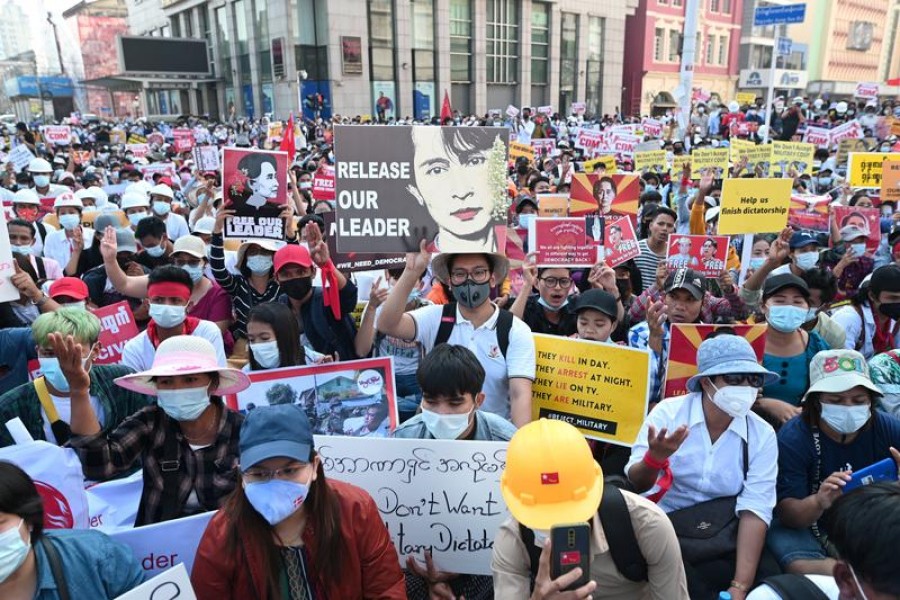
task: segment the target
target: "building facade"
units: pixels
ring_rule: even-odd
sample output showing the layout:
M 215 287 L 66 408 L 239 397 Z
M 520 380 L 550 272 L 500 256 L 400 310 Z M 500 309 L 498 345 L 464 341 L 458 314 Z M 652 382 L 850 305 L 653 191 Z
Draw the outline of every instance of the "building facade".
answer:
M 168 21 L 155 30 L 130 32 L 206 39 L 209 47 L 211 71 L 215 81 L 187 90 L 159 89 L 147 101 L 149 115 L 161 109 L 160 95 L 175 94 L 195 112 L 221 116 L 260 117 L 268 112 L 281 119 L 302 107 L 307 117 L 332 114 L 412 117 L 425 118 L 439 113 L 445 91 L 450 95 L 452 107 L 464 114 L 503 110 L 508 106 L 551 106 L 566 114 L 573 102 L 584 102 L 591 113 L 611 113 L 619 106 L 626 16 L 636 10 L 637 0 L 266 0 L 158 0 Z
M 8 0 L 0 6 L 0 14 L 3 14 L 3 19 L 0 19 L 0 59 L 6 59 L 20 54 L 29 49 L 28 34 L 29 21 L 26 12 L 13 0 Z
M 674 93 L 679 84 L 682 42 L 685 20 L 685 6 L 689 0 L 640 0 L 636 13 L 626 19 L 624 76 L 622 80 L 621 99 L 623 112 L 633 115 L 660 114 L 676 106 Z M 726 102 L 733 97 L 738 79 L 738 52 L 740 43 L 743 0 L 701 0 L 700 5 L 693 85 L 695 98 Z

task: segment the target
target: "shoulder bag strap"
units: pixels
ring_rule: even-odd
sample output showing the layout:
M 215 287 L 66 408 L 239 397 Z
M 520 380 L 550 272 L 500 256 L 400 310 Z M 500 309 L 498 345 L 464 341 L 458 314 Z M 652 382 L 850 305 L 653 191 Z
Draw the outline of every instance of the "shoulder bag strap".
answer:
M 457 303 L 452 302 L 447 304 L 443 305 L 441 318 L 434 344 L 435 347 L 448 341 L 452 333 L 453 328 L 455 325 Z
M 862 308 L 858 305 L 853 304 L 853 306 L 859 317 L 861 322 L 860 325 L 861 329 L 855 345 L 855 350 L 861 351 L 863 347 L 865 342 L 866 332 L 866 327 L 864 314 Z
M 510 334 L 514 320 L 514 315 L 510 312 L 504 309 L 498 309 L 499 311 L 496 329 L 496 333 L 498 341 L 498 345 L 501 353 L 505 359 L 507 354 L 510 338 Z
M 648 581 L 648 566 L 637 541 L 627 504 L 623 494 L 616 486 L 606 482 L 603 492 L 599 510 L 599 518 L 610 549 L 612 558 L 617 570 L 629 580 L 635 582 Z
M 34 380 L 33 384 L 40 402 L 51 423 L 55 422 L 59 420 L 59 415 L 51 398 L 46 383 L 45 378 L 42 376 Z
M 783 574 L 766 578 L 762 583 L 768 585 L 775 590 L 782 599 L 787 600 L 827 600 L 828 597 L 818 586 L 805 576 L 794 574 Z
M 61 600 L 70 600 L 70 596 L 68 586 L 63 573 L 62 563 L 57 550 L 51 541 L 45 537 L 40 537 L 39 542 L 47 555 L 51 570 L 53 576 L 57 587 L 57 592 Z
M 177 435 L 174 430 L 170 430 L 164 437 L 163 460 L 159 462 L 163 483 L 160 520 L 164 521 L 176 518 L 180 515 L 179 490 L 179 482 L 183 471 L 180 459 L 180 450 Z

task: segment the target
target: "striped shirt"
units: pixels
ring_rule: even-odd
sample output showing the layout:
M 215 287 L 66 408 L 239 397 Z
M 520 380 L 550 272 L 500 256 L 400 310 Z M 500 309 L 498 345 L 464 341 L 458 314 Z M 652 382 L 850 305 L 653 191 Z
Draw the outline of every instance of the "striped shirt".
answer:
M 656 281 L 656 272 L 659 262 L 665 259 L 665 253 L 661 255 L 655 254 L 649 247 L 647 239 L 639 240 L 638 248 L 641 254 L 634 259 L 637 266 L 640 271 L 645 289 L 651 285 Z
M 258 304 L 275 301 L 280 293 L 280 287 L 273 277 L 269 279 L 266 288 L 263 293 L 259 293 L 247 278 L 241 275 L 234 275 L 226 269 L 222 234 L 212 234 L 209 258 L 213 276 L 231 298 L 235 316 L 233 331 L 235 338 L 246 338 L 246 327 L 250 309 Z

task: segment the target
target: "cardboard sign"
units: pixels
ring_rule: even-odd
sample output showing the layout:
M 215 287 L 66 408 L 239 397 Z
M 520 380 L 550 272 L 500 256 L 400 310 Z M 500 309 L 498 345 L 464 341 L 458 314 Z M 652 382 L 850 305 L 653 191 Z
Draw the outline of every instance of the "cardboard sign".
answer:
M 672 324 L 670 332 L 670 337 L 667 353 L 668 361 L 663 397 L 668 398 L 687 394 L 687 381 L 697 373 L 697 352 L 700 345 L 710 334 L 719 329 L 725 328 L 731 333 L 745 338 L 752 346 L 761 365 L 765 349 L 767 325 L 763 324 L 749 325 L 716 325 Z
M 878 250 L 881 238 L 880 221 L 880 211 L 876 208 L 867 208 L 839 205 L 834 205 L 832 209 L 832 216 L 834 224 L 839 231 L 848 226 L 854 226 L 861 230 L 866 236 L 866 251 L 871 254 Z M 839 245 L 843 243 L 840 239 L 836 239 L 828 239 L 832 245 Z
M 813 158 L 816 148 L 814 144 L 802 142 L 792 142 L 774 141 L 772 145 L 772 154 L 771 161 L 773 165 L 773 173 L 778 174 L 789 173 L 793 171 L 800 175 L 812 175 Z
M 432 126 L 392 127 L 335 126 L 338 247 L 342 252 L 398 252 L 417 251 L 422 239 L 432 242 L 443 252 L 502 252 L 507 213 L 510 200 L 507 188 L 508 129 L 497 127 L 436 127 Z
M 752 92 L 737 92 L 735 100 L 742 106 L 753 105 L 756 100 L 756 94 Z
M 216 146 L 196 146 L 193 151 L 193 156 L 196 168 L 201 172 L 220 171 L 220 160 L 219 151 Z
M 653 151 L 635 152 L 634 157 L 634 171 L 644 174 L 648 172 L 663 173 L 669 170 L 667 159 L 667 154 L 665 150 L 655 150 Z
M 406 263 L 405 254 L 400 253 L 390 254 L 352 253 L 343 253 L 338 251 L 336 235 L 337 229 L 334 212 L 327 212 L 321 214 L 325 222 L 327 234 L 325 241 L 328 245 L 330 255 L 336 269 L 344 273 L 382 269 L 404 268 Z
M 20 297 L 20 293 L 18 289 L 10 280 L 15 273 L 15 263 L 13 259 L 9 237 L 8 229 L 6 225 L 7 215 L 3 214 L 0 224 L 0 302 L 18 301 Z
M 325 200 L 333 202 L 335 199 L 335 172 L 334 167 L 327 165 L 323 165 L 313 174 L 312 196 L 315 201 Z
M 130 547 L 134 557 L 141 565 L 147 576 L 155 576 L 179 564 L 183 565 L 187 572 L 191 572 L 199 543 L 209 522 L 217 512 L 211 511 L 191 516 L 135 528 L 123 529 L 106 533 L 113 539 Z
M 795 195 L 791 196 L 789 208 L 788 225 L 795 229 L 823 233 L 829 233 L 829 206 L 832 201 L 831 195 L 816 196 L 812 195 Z
M 642 129 L 645 136 L 652 139 L 658 139 L 662 138 L 664 126 L 662 122 L 656 119 L 644 117 L 641 124 Z
M 631 174 L 600 175 L 596 173 L 590 174 L 578 173 L 574 175 L 570 191 L 570 205 L 569 210 L 571 216 L 580 216 L 599 212 L 605 215 L 611 213 L 626 215 L 636 215 L 638 210 L 638 200 L 640 193 L 639 176 Z
M 726 179 L 723 184 L 721 199 L 721 209 L 718 227 L 718 234 L 729 235 L 752 233 L 772 233 L 781 231 L 787 223 L 793 180 L 788 178 L 767 179 L 741 178 L 739 179 Z
M 676 235 L 670 235 L 666 260 L 667 267 L 670 271 L 682 268 L 689 268 L 697 271 L 706 277 L 715 279 L 720 277 L 726 266 L 730 239 L 726 236 Z
M 43 127 L 43 136 L 47 143 L 51 143 L 55 145 L 65 146 L 71 144 L 71 128 L 67 125 L 48 125 Z
M 727 176 L 729 168 L 729 148 L 715 148 L 711 149 L 701 148 L 693 151 L 691 155 L 692 159 L 692 179 L 700 179 L 704 170 L 712 169 L 714 179 L 722 179 Z
M 879 93 L 879 84 L 870 82 L 859 82 L 857 84 L 854 97 L 869 100 L 877 100 Z
M 196 596 L 193 590 L 188 572 L 183 563 L 161 573 L 116 599 L 117 600 L 196 600 Z
M 607 265 L 613 268 L 627 261 L 640 255 L 638 241 L 631 218 L 627 217 L 619 218 L 606 218 L 604 234 L 604 255 L 603 259 Z
M 806 128 L 803 138 L 804 142 L 809 143 L 819 148 L 829 148 L 831 144 L 831 139 L 830 130 L 819 127 L 810 127 L 812 126 Z
M 185 128 L 181 128 L 173 130 L 173 143 L 175 151 L 178 153 L 190 152 L 194 148 L 195 142 L 192 130 Z
M 101 350 L 94 364 L 106 365 L 119 363 L 126 343 L 138 335 L 139 330 L 127 300 L 96 309 L 92 312 L 101 321 L 101 328 L 99 340 L 101 344 Z
M 603 155 L 584 162 L 583 167 L 585 173 L 592 174 L 596 173 L 603 174 L 615 174 L 617 170 L 615 157 L 611 155 Z
M 884 161 L 897 155 L 891 153 L 873 152 L 850 152 L 848 162 L 848 173 L 849 185 L 854 188 L 859 187 L 880 188 Z
M 500 478 L 506 462 L 506 442 L 397 439 L 387 440 L 316 436 L 316 446 L 327 478 L 348 482 L 364 489 L 372 496 L 397 550 L 401 565 L 405 567 L 407 557 L 412 556 L 424 565 L 423 551 L 431 550 L 437 569 L 447 572 L 490 575 L 493 539 L 500 526 L 509 516 L 500 491 Z
M 604 228 L 604 219 L 600 217 L 585 217 L 583 218 L 536 218 L 529 230 L 529 250 L 536 254 L 536 263 L 539 268 L 547 267 L 588 268 L 597 263 L 597 248 L 603 246 Z
M 509 157 L 511 161 L 522 157 L 526 158 L 530 162 L 534 162 L 535 151 L 531 144 L 527 144 L 516 142 L 509 142 Z
M 280 215 L 288 200 L 287 191 L 287 180 L 288 160 L 287 153 L 227 147 L 224 151 L 223 186 L 225 206 L 235 210 L 235 214 L 227 219 L 224 238 L 259 238 L 284 240 L 285 219 Z
M 569 198 L 567 194 L 537 194 L 538 213 L 540 217 L 567 217 L 569 208 Z
M 391 356 L 368 359 L 250 372 L 251 387 L 228 399 L 229 406 L 237 410 L 248 411 L 256 407 L 278 404 L 300 404 L 305 408 L 314 432 L 326 435 L 344 435 L 356 437 L 387 437 L 398 425 L 398 416 Z
M 16 173 L 20 173 L 23 169 L 27 168 L 29 164 L 35 157 L 25 144 L 19 144 L 10 151 L 7 158 L 13 165 Z
M 650 355 L 647 351 L 610 344 L 539 334 L 535 334 L 536 364 L 536 377 L 533 387 L 533 419 L 546 418 L 565 421 L 575 426 L 587 437 L 624 446 L 632 446 L 647 412 Z
M 131 152 L 135 158 L 145 158 L 150 151 L 149 145 L 145 143 L 134 144 L 130 143 L 126 145 L 126 152 Z
M 900 202 L 900 155 L 894 155 L 888 160 L 884 161 L 883 167 L 880 198 L 882 202 Z

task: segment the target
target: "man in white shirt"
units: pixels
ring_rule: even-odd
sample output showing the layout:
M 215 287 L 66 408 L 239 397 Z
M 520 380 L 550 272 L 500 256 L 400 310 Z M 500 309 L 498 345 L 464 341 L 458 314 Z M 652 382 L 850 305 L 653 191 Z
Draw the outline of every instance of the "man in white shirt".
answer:
M 406 267 L 381 309 L 376 326 L 379 331 L 406 341 L 421 342 L 427 354 L 439 341 L 465 346 L 475 353 L 487 373 L 484 385 L 485 400 L 481 409 L 508 419 L 518 427 L 531 421 L 531 402 L 532 384 L 535 377 L 535 348 L 530 329 L 519 319 L 503 312 L 490 301 L 490 289 L 504 280 L 508 271 L 508 260 L 504 256 L 493 254 L 458 254 L 444 253 L 435 257 L 432 267 L 436 277 L 448 285 L 456 301 L 447 308 L 440 305 L 427 306 L 408 313 L 404 312 L 410 292 L 417 284 L 431 261 L 431 255 L 422 242 L 420 253 L 408 253 Z M 438 340 L 451 322 L 452 327 L 446 340 Z
M 536 126 L 531 117 L 531 109 L 527 107 L 523 108 L 517 124 L 517 142 L 524 144 L 531 144 L 532 137 Z
M 83 203 L 70 192 L 57 196 L 54 205 L 54 210 L 61 227 L 58 231 L 48 232 L 44 245 L 44 256 L 54 260 L 65 270 L 74 275 L 77 271 L 77 257 L 72 261 L 76 264 L 69 265 L 74 253 L 80 256 L 83 251 L 91 248 L 94 240 L 94 229 L 82 226 Z
M 34 190 L 40 198 L 56 198 L 62 194 L 67 193 L 71 193 L 71 189 L 64 185 L 52 184 L 50 181 L 53 169 L 49 162 L 40 158 L 35 158 L 30 161 L 27 170 L 32 178 Z
M 174 192 L 168 185 L 160 184 L 150 188 L 150 194 L 151 208 L 154 215 L 158 217 L 166 223 L 167 235 L 169 239 L 173 242 L 183 236 L 191 234 L 187 222 L 183 216 L 175 213 L 171 213 L 171 207 L 174 197 Z
M 194 335 L 208 340 L 214 346 L 219 366 L 227 367 L 221 330 L 215 323 L 187 316 L 191 303 L 192 281 L 188 273 L 179 267 L 171 266 L 162 266 L 151 272 L 148 279 L 147 296 L 151 320 L 146 330 L 127 342 L 123 350 L 121 363 L 139 372 L 147 370 L 152 366 L 157 347 L 163 340 L 180 335 Z

